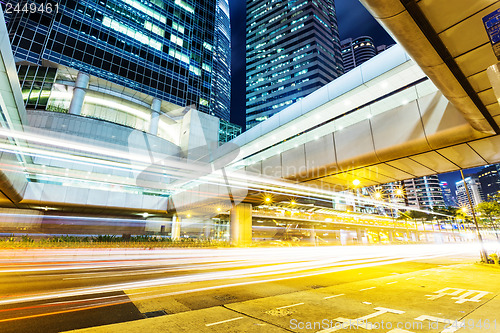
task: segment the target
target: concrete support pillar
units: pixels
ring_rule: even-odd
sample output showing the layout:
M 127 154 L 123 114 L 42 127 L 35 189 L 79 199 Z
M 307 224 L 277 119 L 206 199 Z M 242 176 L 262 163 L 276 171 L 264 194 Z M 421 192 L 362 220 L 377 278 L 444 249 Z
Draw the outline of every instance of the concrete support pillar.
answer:
M 357 240 L 358 238 L 358 243 L 363 243 L 363 238 L 364 234 L 363 230 L 358 228 L 357 230 L 356 228 Z
M 378 239 L 378 243 L 382 243 L 382 239 L 381 234 L 382 236 L 382 231 L 378 231 L 377 233 Z
M 312 244 L 316 246 L 316 233 L 313 225 L 312 228 L 310 235 L 310 239 L 311 243 Z
M 78 73 L 73 92 L 73 94 L 68 113 L 76 115 L 80 115 L 81 113 L 84 101 L 85 95 L 89 85 L 90 76 L 85 73 L 80 71 Z
M 174 240 L 178 240 L 180 239 L 181 223 L 181 219 L 179 216 L 175 215 L 174 214 L 172 218 L 171 235 L 171 239 Z
M 232 245 L 239 246 L 246 246 L 251 244 L 252 240 L 252 205 L 243 203 L 235 206 L 231 209 L 230 216 L 230 241 Z
M 150 122 L 149 133 L 153 135 L 157 135 L 158 131 L 159 119 L 161 111 L 161 100 L 154 98 L 151 105 L 151 118 Z
M 212 233 L 213 222 L 210 220 L 208 220 L 203 223 L 205 224 L 203 228 L 204 232 L 204 239 L 209 240 Z
M 392 231 L 388 231 L 388 238 L 390 243 L 393 243 L 394 239 L 394 232 Z

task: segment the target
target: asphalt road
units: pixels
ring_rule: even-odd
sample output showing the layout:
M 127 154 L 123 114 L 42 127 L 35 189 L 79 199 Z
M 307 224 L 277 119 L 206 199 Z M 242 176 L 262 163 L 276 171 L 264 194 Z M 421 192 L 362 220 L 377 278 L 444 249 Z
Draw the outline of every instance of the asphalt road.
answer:
M 44 250 L 4 251 L 0 253 L 0 332 L 57 332 L 129 321 L 126 325 L 131 328 L 133 323 L 148 324 L 152 320 L 174 320 L 166 327 L 161 327 L 161 332 L 219 331 L 228 333 L 226 323 L 231 323 L 229 331 L 246 332 L 248 327 L 260 328 L 260 332 L 279 330 L 301 332 L 300 325 L 307 322 L 304 318 L 296 317 L 297 322 L 290 322 L 292 314 L 306 304 L 303 300 L 309 297 L 307 293 L 319 293 L 359 283 L 359 289 L 366 284 L 380 284 L 378 280 L 427 272 L 434 274 L 432 270 L 474 262 L 477 258 L 477 248 L 469 244 L 432 245 L 292 248 L 128 250 Z M 266 309 L 263 313 L 276 321 L 259 319 L 260 309 L 255 313 L 246 313 L 247 302 L 261 302 Z M 202 323 L 205 316 L 207 321 L 223 318 L 220 324 L 190 328 L 189 323 Z M 346 290 L 323 297 L 343 299 L 342 304 L 347 304 Z M 364 316 L 353 304 L 351 312 L 345 314 L 346 318 L 359 318 Z M 104 332 L 114 332 L 109 326 L 103 326 Z M 138 320 L 156 315 L 164 315 L 153 319 Z M 247 326 L 249 319 L 257 322 Z M 275 297 L 285 299 L 276 303 Z M 155 332 L 146 326 L 146 332 Z M 385 316 L 397 315 L 389 312 Z M 208 311 L 204 315 L 198 311 Z M 115 330 L 122 332 L 124 327 Z

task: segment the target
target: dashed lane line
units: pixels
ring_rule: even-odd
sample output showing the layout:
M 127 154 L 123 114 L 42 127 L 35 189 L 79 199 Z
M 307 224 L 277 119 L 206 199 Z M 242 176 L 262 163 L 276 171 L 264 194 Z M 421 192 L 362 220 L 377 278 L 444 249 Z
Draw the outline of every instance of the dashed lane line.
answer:
M 222 321 L 206 324 L 205 326 L 208 327 L 215 325 L 216 325 L 229 322 L 234 321 L 245 318 L 243 317 L 237 317 L 235 318 L 234 318 Z
M 288 305 L 286 306 L 278 307 L 275 309 L 281 309 L 293 307 L 305 304 L 303 303 L 298 303 L 296 304 Z

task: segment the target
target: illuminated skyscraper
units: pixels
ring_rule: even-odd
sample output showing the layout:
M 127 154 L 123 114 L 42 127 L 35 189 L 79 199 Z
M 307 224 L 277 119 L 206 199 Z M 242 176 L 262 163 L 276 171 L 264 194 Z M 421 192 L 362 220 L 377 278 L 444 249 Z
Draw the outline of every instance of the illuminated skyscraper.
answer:
M 441 181 L 440 184 L 441 190 L 443 195 L 443 199 L 446 206 L 449 207 L 456 207 L 457 205 L 456 199 L 449 185 L 446 181 Z
M 500 193 L 500 164 L 490 165 L 485 167 L 480 171 L 477 174 L 483 193 L 484 197 L 487 199 L 492 196 Z
M 52 67 L 66 66 L 81 72 L 83 83 L 88 82 L 88 75 L 94 76 L 174 104 L 179 106 L 194 105 L 201 111 L 208 113 L 216 112 L 219 108 L 211 106 L 214 72 L 214 58 L 216 39 L 216 0 L 193 1 L 188 0 L 61 0 L 60 4 L 50 13 L 14 12 L 8 19 L 8 29 L 16 61 L 25 64 Z
M 469 176 L 465 179 L 465 183 L 467 186 L 471 202 L 473 206 L 475 206 L 480 203 L 484 200 L 484 198 L 480 182 L 476 175 L 472 175 L 474 176 Z M 462 207 L 467 207 L 470 212 L 472 208 L 470 205 L 469 200 L 466 189 L 464 185 L 464 180 L 459 180 L 461 181 L 456 182 L 456 193 L 458 204 Z
M 291 104 L 301 99 L 334 79 L 342 74 L 342 63 L 334 0 L 298 0 L 286 1 L 264 0 L 247 0 L 247 9 L 246 30 L 247 34 L 246 93 L 246 117 L 247 129 L 270 117 Z
M 230 22 L 229 5 L 228 0 L 218 0 L 217 4 L 215 30 L 214 60 L 213 65 L 212 90 L 211 112 L 216 116 L 227 121 L 230 120 L 231 83 L 231 33 Z

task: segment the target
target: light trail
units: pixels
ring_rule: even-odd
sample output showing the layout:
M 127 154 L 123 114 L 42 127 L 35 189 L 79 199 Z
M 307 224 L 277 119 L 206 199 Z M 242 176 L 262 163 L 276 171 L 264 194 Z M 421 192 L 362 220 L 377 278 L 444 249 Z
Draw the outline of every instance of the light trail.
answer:
M 0 278 L 12 277 L 9 288 L 19 283 L 19 289 L 24 289 L 29 272 L 36 272 L 34 282 L 54 281 L 58 287 L 46 291 L 17 293 L 10 291 L 0 291 L 0 322 L 28 319 L 127 303 L 130 296 L 133 301 L 144 301 L 156 298 L 274 282 L 371 267 L 444 257 L 479 253 L 479 244 L 456 244 L 373 246 L 344 247 L 336 246 L 291 248 L 201 249 L 138 250 L 120 249 L 98 250 L 93 249 L 0 251 L 0 265 L 9 261 L 12 265 L 6 270 L 0 271 Z M 498 243 L 487 243 L 488 250 L 499 249 Z M 108 293 L 121 293 L 126 290 L 127 295 L 102 295 Z
M 288 195 L 304 198 L 314 198 L 331 202 L 332 198 L 336 198 L 353 201 L 359 204 L 373 205 L 402 210 L 410 210 L 430 213 L 416 208 L 369 198 L 356 196 L 350 193 L 343 193 L 285 181 L 269 177 L 252 175 L 241 170 L 225 170 L 217 169 L 213 163 L 208 162 L 189 161 L 172 156 L 155 161 L 146 149 L 133 149 L 139 152 L 128 152 L 124 146 L 122 150 L 99 147 L 75 141 L 62 140 L 36 134 L 10 130 L 0 129 L 0 136 L 25 140 L 31 143 L 30 146 L 14 146 L 0 143 L 0 150 L 16 154 L 31 156 L 37 156 L 89 166 L 97 165 L 110 170 L 120 170 L 133 173 L 134 177 L 121 177 L 115 181 L 103 178 L 92 180 L 112 185 L 118 184 L 141 187 L 134 183 L 138 174 L 147 170 L 149 176 L 161 179 L 166 176 L 176 180 L 177 184 L 173 183 L 168 187 L 174 193 L 181 193 L 185 191 L 194 191 L 201 194 L 200 190 L 194 187 L 201 185 L 212 185 L 234 191 L 238 189 L 272 193 L 280 195 Z M 66 175 L 61 175 L 61 170 L 48 168 L 45 172 L 37 167 L 34 173 L 46 178 L 54 177 L 55 181 L 60 180 L 89 182 L 82 170 L 72 170 L 72 176 Z M 156 182 L 150 181 L 143 189 L 163 189 L 164 185 L 161 181 Z M 205 199 L 220 200 L 218 191 L 206 193 Z M 440 213 L 431 213 L 434 215 L 450 217 Z M 33 166 L 25 166 L 27 170 Z

